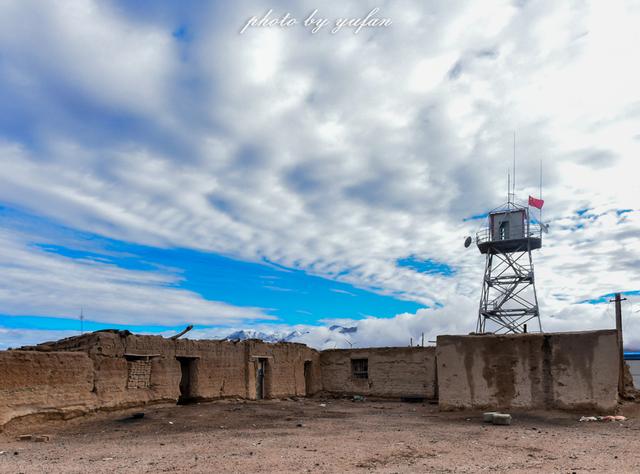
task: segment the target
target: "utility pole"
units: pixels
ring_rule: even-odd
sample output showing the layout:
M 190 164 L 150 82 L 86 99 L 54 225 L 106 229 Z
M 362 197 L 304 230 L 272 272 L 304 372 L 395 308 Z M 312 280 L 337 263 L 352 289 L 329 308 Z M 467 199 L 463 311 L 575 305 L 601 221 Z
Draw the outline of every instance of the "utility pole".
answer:
M 624 396 L 624 358 L 623 345 L 622 322 L 622 315 L 621 302 L 626 300 L 626 298 L 621 298 L 621 293 L 615 293 L 615 299 L 609 302 L 615 302 L 616 326 L 617 339 L 618 343 L 619 363 L 618 391 L 620 396 Z

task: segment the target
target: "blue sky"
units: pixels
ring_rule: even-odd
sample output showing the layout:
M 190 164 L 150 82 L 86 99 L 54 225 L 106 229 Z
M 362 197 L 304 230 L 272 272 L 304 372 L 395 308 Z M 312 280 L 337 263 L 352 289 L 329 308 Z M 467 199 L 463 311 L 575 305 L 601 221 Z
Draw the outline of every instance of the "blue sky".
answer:
M 70 0 L 63 5 L 17 0 L 0 6 L 0 247 L 0 348 L 75 334 L 82 306 L 87 329 L 116 327 L 167 334 L 193 322 L 193 337 L 219 337 L 239 328 L 305 333 L 300 340 L 318 347 L 341 345 L 404 345 L 424 332 L 429 340 L 445 332 L 465 333 L 474 330 L 484 261 L 476 248 L 463 249 L 464 239 L 483 227 L 487 211 L 502 205 L 517 134 L 517 197 L 538 196 L 540 164 L 543 170 L 543 220 L 551 227 L 534 259 L 543 326 L 547 331 L 612 327 L 610 293 L 626 292 L 626 343 L 639 347 L 640 219 L 637 173 L 640 70 L 635 61 L 640 10 L 633 2 L 445 2 L 324 2 L 322 7 L 308 2 L 149 2 Z M 375 6 L 392 24 L 385 28 L 312 33 L 303 27 L 241 29 L 248 19 L 268 11 L 303 18 L 316 8 L 327 19 L 364 16 Z M 332 323 L 359 327 L 348 342 L 332 340 Z
M 308 274 L 304 271 L 287 268 L 269 261 L 255 262 L 242 261 L 217 254 L 184 248 L 165 248 L 140 245 L 68 228 L 46 218 L 5 206 L 0 208 L 0 219 L 18 229 L 39 234 L 28 244 L 41 251 L 77 261 L 92 261 L 117 268 L 145 272 L 167 272 L 178 277 L 170 285 L 174 288 L 194 292 L 208 300 L 221 301 L 240 308 L 244 306 L 258 307 L 282 324 L 315 324 L 324 319 L 361 319 L 367 317 L 391 317 L 403 312 L 415 312 L 423 306 L 413 301 L 361 289 L 348 284 Z M 179 325 L 141 325 L 132 320 L 130 324 L 120 321 L 114 324 L 92 315 L 92 300 L 75 301 L 76 312 L 60 317 L 50 317 L 46 315 L 0 314 L 0 325 L 11 328 L 66 330 L 76 330 L 80 327 L 79 316 L 82 310 L 85 330 L 116 328 L 147 332 L 178 330 L 191 321 L 178 318 Z M 407 258 L 400 265 L 419 266 L 421 271 L 450 275 L 452 271 L 446 265 Z M 216 326 L 200 324 L 195 328 L 207 328 Z

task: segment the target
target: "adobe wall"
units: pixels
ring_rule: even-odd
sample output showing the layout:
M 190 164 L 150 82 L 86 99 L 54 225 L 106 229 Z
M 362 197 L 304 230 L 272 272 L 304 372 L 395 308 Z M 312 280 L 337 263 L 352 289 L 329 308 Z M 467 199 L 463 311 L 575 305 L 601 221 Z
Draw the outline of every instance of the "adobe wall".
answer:
M 566 333 L 500 335 L 437 336 L 437 358 L 439 405 L 441 409 L 453 409 L 472 408 L 476 409 L 543 408 L 575 409 L 609 411 L 615 408 L 618 402 L 617 391 L 618 369 L 617 337 L 615 330 Z
M 258 367 L 258 362 L 260 358 L 266 359 L 267 367 L 266 393 L 268 398 L 312 395 L 322 389 L 322 381 L 320 371 L 320 357 L 318 351 L 310 348 L 303 344 L 293 343 L 281 343 L 271 344 L 256 340 L 246 341 L 248 353 L 249 369 L 246 398 L 254 399 L 256 395 L 256 379 L 255 374 Z M 306 387 L 305 374 L 304 370 L 305 362 L 309 362 L 311 372 L 309 378 L 310 386 Z
M 256 399 L 257 360 L 267 359 L 266 398 L 310 395 L 322 389 L 318 352 L 302 344 L 286 343 L 269 344 L 256 340 L 236 342 L 207 340 L 167 339 L 160 336 L 138 336 L 125 331 L 107 331 L 92 333 L 30 347 L 30 351 L 0 351 L 0 370 L 1 380 L 0 407 L 7 407 L 0 414 L 0 426 L 15 416 L 78 405 L 81 411 L 142 405 L 150 403 L 179 401 L 182 372 L 180 359 L 190 362 L 190 399 L 207 400 L 229 397 Z M 305 362 L 309 364 L 308 387 L 305 378 Z
M 176 341 L 170 341 L 175 347 L 175 352 L 168 357 L 174 365 L 176 376 L 172 384 L 179 394 L 178 388 L 181 374 L 179 364 L 176 357 L 194 357 L 195 371 L 192 382 L 193 390 L 192 394 L 194 398 L 206 400 L 231 397 L 247 397 L 246 381 L 247 377 L 246 349 L 243 343 L 235 343 L 227 341 L 212 341 L 180 339 Z
M 321 351 L 320 356 L 323 390 L 335 394 L 354 394 L 384 397 L 420 396 L 431 399 L 436 398 L 436 374 L 435 347 L 400 347 L 398 348 L 339 349 Z M 368 359 L 368 378 L 355 378 L 352 374 L 351 359 Z
M 97 401 L 93 389 L 93 365 L 91 360 L 86 354 L 80 353 L 56 352 L 46 353 L 15 350 L 17 351 L 0 351 L 0 427 L 12 418 L 53 411 L 70 414 L 79 411 L 84 411 L 89 407 L 94 407 Z

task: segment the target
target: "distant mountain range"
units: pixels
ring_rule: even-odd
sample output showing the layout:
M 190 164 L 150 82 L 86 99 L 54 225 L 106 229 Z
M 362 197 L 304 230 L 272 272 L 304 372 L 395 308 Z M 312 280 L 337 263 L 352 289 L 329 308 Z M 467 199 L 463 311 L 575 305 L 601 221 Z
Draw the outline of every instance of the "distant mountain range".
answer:
M 350 327 L 346 327 L 335 325 L 334 325 L 329 328 L 332 331 L 338 331 L 339 333 L 346 334 L 352 334 L 357 332 L 357 328 L 356 326 Z
M 301 331 L 295 330 L 291 332 L 271 331 L 261 331 L 249 329 L 244 330 L 239 330 L 232 333 L 225 337 L 224 340 L 233 341 L 240 341 L 250 339 L 259 339 L 265 342 L 271 343 L 284 342 L 300 342 L 299 339 L 310 332 L 308 331 Z M 345 327 L 337 325 L 334 325 L 328 328 L 332 333 L 347 335 L 357 333 L 357 327 Z M 332 338 L 328 338 L 325 342 L 326 343 L 330 342 Z
M 266 332 L 248 329 L 249 330 L 241 330 L 233 332 L 224 338 L 224 340 L 235 341 L 251 339 L 259 339 L 265 342 L 275 343 L 278 342 L 291 342 L 296 338 L 301 336 L 305 333 L 298 331 L 293 331 L 289 333 L 277 332 L 278 331 L 270 332 Z

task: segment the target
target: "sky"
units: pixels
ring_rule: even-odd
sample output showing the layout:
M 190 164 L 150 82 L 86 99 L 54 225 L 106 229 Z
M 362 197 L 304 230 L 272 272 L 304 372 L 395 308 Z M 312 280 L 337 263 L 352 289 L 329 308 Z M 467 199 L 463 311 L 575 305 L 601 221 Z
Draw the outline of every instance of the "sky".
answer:
M 474 1 L 274 1 L 196 2 L 68 0 L 64 2 L 0 1 L 0 350 L 105 328 L 119 328 L 144 333 L 172 334 L 193 323 L 192 338 L 223 337 L 238 329 L 301 334 L 298 339 L 315 347 L 400 346 L 446 333 L 467 333 L 475 330 L 484 259 L 475 246 L 465 249 L 462 241 L 483 227 L 485 212 L 504 203 L 516 136 L 516 197 L 539 196 L 540 166 L 543 173 L 543 219 L 551 229 L 533 256 L 543 330 L 570 331 L 615 327 L 612 293 L 622 292 L 625 347 L 640 348 L 640 69 L 638 62 L 640 6 L 637 2 Z M 373 10 L 390 25 L 334 28 L 336 21 L 366 17 Z M 288 14 L 297 24 L 243 27 L 270 12 L 270 20 Z M 314 34 L 303 22 L 313 11 L 329 23 Z M 331 325 L 358 328 L 336 339 Z

